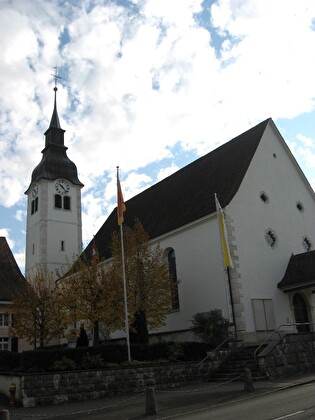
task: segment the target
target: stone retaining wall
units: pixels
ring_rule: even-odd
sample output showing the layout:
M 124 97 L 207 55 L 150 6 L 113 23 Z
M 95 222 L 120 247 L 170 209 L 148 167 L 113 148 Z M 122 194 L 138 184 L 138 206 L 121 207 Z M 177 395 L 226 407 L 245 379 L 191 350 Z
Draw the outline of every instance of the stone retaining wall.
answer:
M 293 374 L 313 370 L 315 369 L 315 333 L 311 332 L 310 333 L 288 334 L 283 337 L 280 341 L 268 350 L 268 348 L 259 355 L 258 359 L 260 367 L 273 378 L 279 378 Z
M 46 373 L 15 375 L 0 374 L 0 392 L 8 395 L 9 383 L 15 383 L 17 388 L 16 398 L 17 402 L 25 407 L 33 407 L 37 405 L 52 404 L 57 404 L 67 402 L 90 400 L 106 396 L 124 394 L 145 391 L 147 387 L 163 388 L 206 381 L 209 377 L 210 371 L 219 365 L 219 360 L 215 359 L 204 363 L 199 366 L 195 363 L 187 363 L 161 366 L 117 368 L 109 369 L 89 370 L 71 371 L 55 373 Z

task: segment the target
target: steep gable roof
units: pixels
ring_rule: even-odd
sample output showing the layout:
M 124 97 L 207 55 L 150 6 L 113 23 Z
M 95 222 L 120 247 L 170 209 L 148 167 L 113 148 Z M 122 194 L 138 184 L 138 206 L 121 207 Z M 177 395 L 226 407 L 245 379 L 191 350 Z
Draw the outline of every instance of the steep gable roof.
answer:
M 291 256 L 285 274 L 283 278 L 278 284 L 278 288 L 284 291 L 291 291 L 313 286 L 315 285 L 315 250 Z
M 26 285 L 26 280 L 22 274 L 16 262 L 9 246 L 7 242 L 5 237 L 0 237 L 0 300 L 5 301 L 11 301 L 16 293 L 23 291 Z
M 126 206 L 127 210 L 124 214 L 125 223 L 129 226 L 133 226 L 135 218 L 139 219 L 146 231 L 152 239 L 203 217 L 215 211 L 214 195 L 216 192 L 223 208 L 231 201 L 238 189 L 244 177 L 264 132 L 271 119 L 267 119 L 259 124 L 183 168 L 127 201 Z M 109 247 L 112 233 L 117 230 L 117 217 L 115 208 L 98 232 L 95 237 L 96 246 L 101 257 L 109 258 L 110 254 Z M 84 252 L 89 259 L 92 251 L 92 243 L 90 243 Z

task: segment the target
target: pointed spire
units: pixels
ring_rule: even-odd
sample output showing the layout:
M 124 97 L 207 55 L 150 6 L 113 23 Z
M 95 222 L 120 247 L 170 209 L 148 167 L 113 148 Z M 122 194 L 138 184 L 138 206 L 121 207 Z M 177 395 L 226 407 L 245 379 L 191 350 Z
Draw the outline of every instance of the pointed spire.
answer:
M 58 67 L 56 66 L 55 68 L 54 66 L 55 72 L 52 76 L 54 77 L 55 84 L 54 89 L 54 107 L 52 117 L 51 119 L 49 128 L 61 128 L 58 114 L 57 109 L 57 104 L 56 99 L 58 87 L 57 89 L 57 83 L 58 79 L 62 79 L 60 78 L 62 77 L 58 76 Z
M 54 96 L 54 107 L 52 117 L 50 123 L 49 128 L 61 128 L 58 114 L 57 110 L 56 97 L 57 90 L 58 90 L 56 86 L 54 88 L 55 93 Z

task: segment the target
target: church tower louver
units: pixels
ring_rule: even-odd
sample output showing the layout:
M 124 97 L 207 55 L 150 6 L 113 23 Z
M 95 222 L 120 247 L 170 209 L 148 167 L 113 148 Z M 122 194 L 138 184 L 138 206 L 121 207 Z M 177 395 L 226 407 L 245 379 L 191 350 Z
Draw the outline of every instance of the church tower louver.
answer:
M 26 251 L 26 259 L 25 274 L 27 278 L 31 278 L 38 266 L 52 274 L 55 279 L 66 272 L 73 261 L 82 251 L 81 193 L 82 184 L 78 177 L 76 165 L 67 157 L 67 148 L 64 144 L 64 131 L 61 127 L 57 111 L 57 87 L 55 83 L 54 92 L 54 105 L 53 112 L 49 127 L 45 133 L 45 146 L 42 152 L 43 156 L 40 162 L 33 171 L 30 184 L 25 193 L 28 197 L 27 210 Z

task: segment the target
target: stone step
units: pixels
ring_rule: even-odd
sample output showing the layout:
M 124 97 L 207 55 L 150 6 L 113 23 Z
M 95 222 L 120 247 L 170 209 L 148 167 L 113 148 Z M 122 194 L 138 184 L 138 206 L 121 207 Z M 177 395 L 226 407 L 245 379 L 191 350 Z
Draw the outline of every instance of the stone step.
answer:
M 229 356 L 225 362 L 219 368 L 212 372 L 211 376 L 210 381 L 228 381 L 237 378 L 242 381 L 243 380 L 244 369 L 247 368 L 251 371 L 251 374 L 253 381 L 261 380 L 265 380 L 267 379 L 265 375 L 261 373 L 258 365 L 254 358 L 255 349 L 256 349 L 258 345 L 253 345 L 249 346 L 244 346 L 239 348 Z

